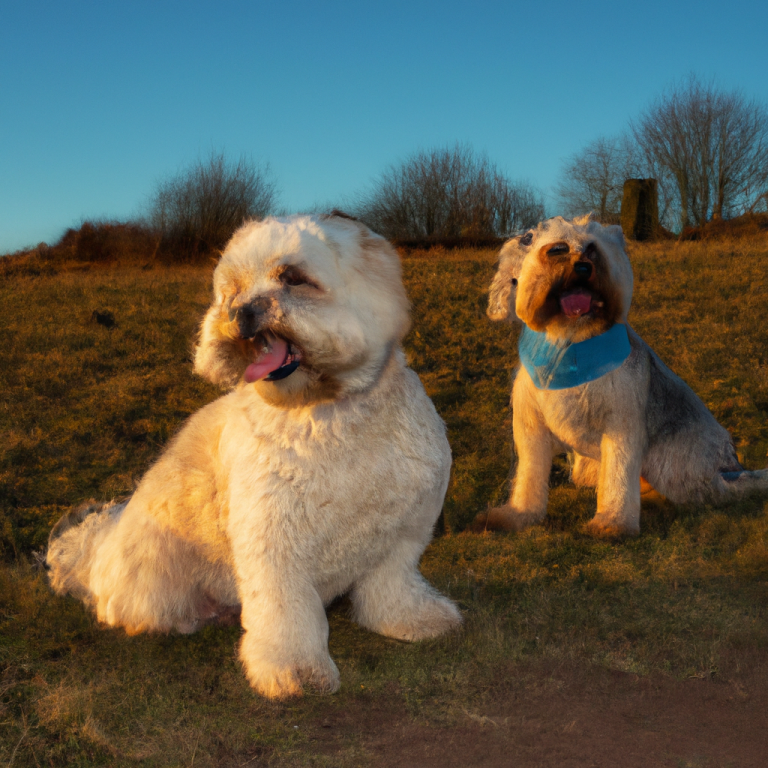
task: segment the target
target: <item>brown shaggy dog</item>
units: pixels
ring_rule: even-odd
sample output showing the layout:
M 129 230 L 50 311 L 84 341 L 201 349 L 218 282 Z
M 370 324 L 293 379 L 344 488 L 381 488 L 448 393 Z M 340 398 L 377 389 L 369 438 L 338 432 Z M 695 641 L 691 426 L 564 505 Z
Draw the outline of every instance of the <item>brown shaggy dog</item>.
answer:
M 521 320 L 527 327 L 521 337 L 521 366 L 516 375 L 512 395 L 514 442 L 519 461 L 509 503 L 478 517 L 475 529 L 518 530 L 543 520 L 546 515 L 549 477 L 553 453 L 568 451 L 573 455 L 572 479 L 576 484 L 597 486 L 597 512 L 589 527 L 600 535 L 638 534 L 640 527 L 641 478 L 673 502 L 705 501 L 723 503 L 748 490 L 768 490 L 768 469 L 749 473 L 740 466 L 731 438 L 690 388 L 676 376 L 626 323 L 634 281 L 620 226 L 603 227 L 588 216 L 570 221 L 558 218 L 542 222 L 536 229 L 507 242 L 501 250 L 499 267 L 491 286 L 488 313 L 493 320 Z

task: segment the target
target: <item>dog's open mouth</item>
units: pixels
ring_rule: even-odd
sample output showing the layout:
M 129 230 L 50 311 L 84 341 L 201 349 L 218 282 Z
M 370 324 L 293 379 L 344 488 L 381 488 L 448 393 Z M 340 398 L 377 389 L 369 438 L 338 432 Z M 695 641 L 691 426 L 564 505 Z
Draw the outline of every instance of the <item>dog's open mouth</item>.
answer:
M 268 333 L 256 335 L 253 341 L 256 359 L 246 368 L 244 376 L 246 382 L 250 383 L 261 380 L 276 381 L 283 379 L 292 374 L 299 366 L 301 359 L 301 353 L 288 341 Z
M 582 287 L 577 287 L 563 292 L 559 298 L 560 307 L 567 318 L 578 318 L 596 310 L 604 306 L 604 301 L 590 291 Z

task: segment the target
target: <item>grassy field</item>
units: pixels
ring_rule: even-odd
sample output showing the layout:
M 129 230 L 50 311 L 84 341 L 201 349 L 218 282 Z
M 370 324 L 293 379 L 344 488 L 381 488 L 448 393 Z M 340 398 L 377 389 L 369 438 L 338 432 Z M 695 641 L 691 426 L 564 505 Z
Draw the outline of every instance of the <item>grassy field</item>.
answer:
M 86 269 L 5 278 L 0 288 L 0 435 L 0 701 L 0 763 L 11 765 L 396 765 L 364 735 L 393 722 L 406 734 L 486 733 L 494 701 L 503 696 L 527 696 L 557 668 L 585 670 L 596 679 L 607 672 L 651 680 L 739 680 L 768 661 L 768 500 L 752 498 L 725 509 L 675 507 L 660 499 L 644 504 L 640 538 L 613 545 L 581 533 L 595 509 L 595 493 L 570 486 L 564 459 L 555 463 L 547 524 L 521 534 L 474 535 L 463 531 L 478 512 L 505 499 L 511 449 L 509 394 L 517 331 L 485 319 L 485 291 L 495 268 L 493 251 L 459 251 L 409 255 L 403 263 L 415 321 L 405 347 L 448 427 L 455 461 L 439 536 L 424 556 L 422 567 L 427 578 L 458 601 L 467 620 L 461 632 L 436 641 L 410 646 L 367 633 L 349 621 L 344 600 L 330 608 L 331 652 L 342 673 L 342 689 L 333 697 L 308 696 L 285 704 L 266 703 L 250 691 L 235 659 L 238 629 L 210 627 L 193 636 L 136 636 L 100 628 L 78 602 L 52 597 L 33 555 L 44 547 L 50 527 L 67 507 L 89 497 L 104 499 L 128 493 L 185 417 L 218 394 L 191 374 L 191 339 L 210 296 L 210 268 Z M 751 469 L 768 465 L 768 240 L 711 243 L 668 243 L 630 248 L 637 286 L 630 322 L 672 368 L 691 385 L 734 436 L 740 459 Z M 92 313 L 109 309 L 117 321 L 111 330 L 92 321 Z M 704 755 L 696 766 L 726 765 Z

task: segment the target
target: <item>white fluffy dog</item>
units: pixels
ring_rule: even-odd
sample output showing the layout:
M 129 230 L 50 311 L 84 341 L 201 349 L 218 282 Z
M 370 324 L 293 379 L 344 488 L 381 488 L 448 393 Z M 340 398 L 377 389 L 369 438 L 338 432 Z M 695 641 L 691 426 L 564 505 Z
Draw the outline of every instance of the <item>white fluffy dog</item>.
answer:
M 324 605 L 349 590 L 355 619 L 369 629 L 404 641 L 435 637 L 461 623 L 457 607 L 426 584 L 417 567 L 442 506 L 451 462 L 444 426 L 415 373 L 407 367 L 400 343 L 410 323 L 397 252 L 363 225 L 340 214 L 317 217 L 300 216 L 245 224 L 231 239 L 214 274 L 214 300 L 203 321 L 194 364 L 198 374 L 233 390 L 193 415 L 127 501 L 102 507 L 84 507 L 62 518 L 52 532 L 47 558 L 52 586 L 58 593 L 72 593 L 94 608 L 100 621 L 130 631 L 193 631 L 205 623 L 240 617 L 244 631 L 239 653 L 252 686 L 267 697 L 280 698 L 301 693 L 303 682 L 329 692 L 339 686 L 339 673 L 328 651 L 328 627 Z
M 675 502 L 701 501 L 724 502 L 751 490 L 768 490 L 768 470 L 749 472 L 741 467 L 730 437 L 690 388 L 626 325 L 633 289 L 633 275 L 620 226 L 603 227 L 588 216 L 570 221 L 557 217 L 506 243 L 501 251 L 499 267 L 491 286 L 488 313 L 493 320 L 519 319 L 525 324 L 520 343 L 521 366 L 516 375 L 512 395 L 514 440 L 519 462 L 509 503 L 478 517 L 474 527 L 517 530 L 543 520 L 547 510 L 548 485 L 553 453 L 568 451 L 574 456 L 572 475 L 575 484 L 597 486 L 597 513 L 589 526 L 595 534 L 614 536 L 639 533 L 642 481 Z

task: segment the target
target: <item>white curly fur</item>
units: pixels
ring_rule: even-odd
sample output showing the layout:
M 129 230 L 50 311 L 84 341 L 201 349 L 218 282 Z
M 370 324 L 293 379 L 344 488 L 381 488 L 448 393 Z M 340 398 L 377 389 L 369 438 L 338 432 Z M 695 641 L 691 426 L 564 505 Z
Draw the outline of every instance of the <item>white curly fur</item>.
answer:
M 249 223 L 233 236 L 214 275 L 215 298 L 202 324 L 195 368 L 208 378 L 235 389 L 193 415 L 126 503 L 79 510 L 62 519 L 52 534 L 47 558 L 53 589 L 74 594 L 93 607 L 101 621 L 130 631 L 193 631 L 208 621 L 232 619 L 239 611 L 244 631 L 239 653 L 252 687 L 269 698 L 300 694 L 303 682 L 330 692 L 339 686 L 339 673 L 328 651 L 328 627 L 324 607 L 335 597 L 349 591 L 355 619 L 368 629 L 406 641 L 433 637 L 462 622 L 456 607 L 426 583 L 417 567 L 442 506 L 451 462 L 444 426 L 416 375 L 406 366 L 400 343 L 410 323 L 397 255 L 387 242 L 356 221 L 334 215 L 326 217 L 294 217 Z M 286 336 L 302 353 L 301 367 L 282 381 L 245 383 L 241 375 L 256 353 L 250 341 L 239 337 L 232 307 L 259 306 L 260 329 Z M 307 282 L 294 285 L 280 279 L 287 267 L 300 268 Z

